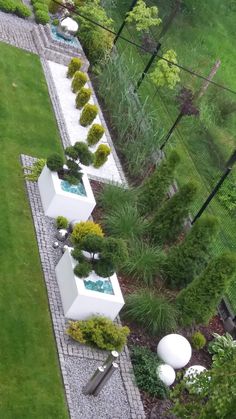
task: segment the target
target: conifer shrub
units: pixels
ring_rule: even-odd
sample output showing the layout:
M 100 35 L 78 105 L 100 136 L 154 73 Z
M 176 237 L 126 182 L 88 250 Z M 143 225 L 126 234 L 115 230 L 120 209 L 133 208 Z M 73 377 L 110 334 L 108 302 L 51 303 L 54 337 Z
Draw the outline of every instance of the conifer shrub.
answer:
M 93 121 L 96 117 L 98 113 L 98 109 L 96 105 L 88 104 L 86 104 L 83 109 L 82 112 L 81 116 L 79 121 L 82 126 L 85 127 L 89 126 Z
M 91 271 L 91 264 L 83 260 L 83 261 L 80 262 L 75 266 L 74 271 L 75 275 L 79 277 L 80 278 L 87 278 L 89 275 Z
M 82 87 L 78 92 L 76 98 L 76 108 L 78 109 L 82 109 L 89 100 L 91 96 L 92 90 L 88 88 Z
M 199 331 L 197 331 L 192 335 L 191 339 L 191 343 L 193 347 L 194 348 L 198 350 L 202 349 L 206 344 L 206 339 L 204 335 Z
M 184 289 L 179 293 L 176 299 L 176 306 L 180 313 L 180 318 L 183 325 L 201 324 L 202 323 L 207 324 L 216 311 L 221 299 L 225 293 L 231 281 L 236 269 L 236 258 L 235 254 L 229 253 L 225 253 L 213 259 L 208 265 L 204 272 L 200 276 L 196 278 Z
M 111 351 L 114 350 L 121 351 L 127 340 L 127 336 L 129 335 L 129 328 L 126 326 L 120 326 L 114 323 L 109 319 L 105 317 L 96 316 L 91 318 L 87 320 L 75 321 L 69 321 L 69 325 L 66 332 L 71 337 L 78 342 L 102 349 Z
M 96 274 L 100 277 L 105 278 L 111 277 L 114 274 L 115 270 L 114 266 L 109 259 L 107 259 L 100 257 L 100 259 L 94 262 L 94 270 Z
M 187 286 L 206 266 L 209 259 L 216 234 L 218 230 L 218 221 L 214 216 L 206 215 L 197 220 L 184 239 L 180 244 L 171 248 L 166 259 L 164 266 L 164 277 L 166 278 L 168 286 L 172 288 L 181 288 Z
M 9 13 L 14 13 L 16 9 L 16 2 L 13 0 L 0 0 L 0 10 L 4 10 L 2 11 Z
M 142 290 L 131 294 L 128 294 L 125 301 L 125 305 L 122 311 L 124 317 L 128 319 L 145 328 L 147 331 L 156 336 L 170 332 L 175 331 L 177 327 L 177 311 L 173 304 L 172 304 L 167 300 L 163 297 L 157 296 L 155 293 L 144 290 Z
M 88 79 L 88 78 L 87 74 L 81 71 L 76 71 L 74 74 L 72 82 L 72 90 L 75 94 L 76 93 L 87 83 Z
M 57 171 L 55 172 L 61 171 L 64 163 L 64 161 L 61 155 L 57 153 L 52 153 L 47 159 L 47 163 L 46 161 L 47 167 L 52 171 Z
M 93 146 L 93 145 L 97 144 L 102 137 L 105 131 L 105 129 L 102 125 L 98 124 L 93 124 L 91 128 L 90 128 L 88 133 L 87 140 L 89 146 Z
M 15 14 L 20 17 L 25 18 L 29 17 L 30 15 L 31 17 L 31 10 L 24 4 L 22 4 L 20 3 L 16 5 Z
M 69 223 L 67 218 L 63 216 L 58 216 L 56 219 L 56 223 L 57 229 L 67 229 L 68 227 L 68 225 Z
M 174 180 L 175 169 L 180 160 L 178 154 L 174 151 L 172 151 L 168 158 L 162 160 L 155 170 L 144 182 L 141 186 L 138 191 L 138 203 L 140 211 L 145 214 L 150 214 L 157 210 L 162 205 L 166 198 L 168 190 L 171 184 Z
M 48 8 L 46 4 L 45 3 L 37 2 L 34 5 L 34 10 L 35 12 L 41 10 L 39 11 L 43 11 L 47 13 L 48 12 Z
M 97 235 L 101 237 L 105 236 L 104 235 L 102 229 L 100 225 L 91 221 L 84 221 L 86 222 L 82 222 L 75 224 L 71 236 L 72 242 L 75 244 L 80 244 L 83 239 L 89 234 Z
M 82 62 L 80 58 L 76 57 L 75 57 L 73 58 L 72 58 L 68 66 L 67 75 L 68 78 L 72 78 L 74 76 L 75 72 L 80 70 L 82 65 Z
M 93 155 L 88 148 L 87 144 L 83 142 L 76 142 L 73 146 L 77 153 L 81 164 L 88 166 L 93 163 Z
M 36 10 L 35 13 L 35 18 L 36 22 L 40 24 L 45 25 L 50 22 L 50 18 L 47 12 L 42 10 Z
M 183 229 L 183 225 L 185 220 L 188 216 L 190 207 L 196 195 L 196 187 L 194 183 L 189 183 L 180 188 L 180 189 L 174 196 L 164 203 L 153 218 L 149 228 L 150 234 L 154 242 L 161 245 L 166 244 L 170 244 L 176 240 Z
M 93 166 L 96 168 L 98 168 L 105 164 L 111 151 L 109 146 L 108 146 L 105 144 L 100 144 L 96 150 L 94 154 L 94 159 Z

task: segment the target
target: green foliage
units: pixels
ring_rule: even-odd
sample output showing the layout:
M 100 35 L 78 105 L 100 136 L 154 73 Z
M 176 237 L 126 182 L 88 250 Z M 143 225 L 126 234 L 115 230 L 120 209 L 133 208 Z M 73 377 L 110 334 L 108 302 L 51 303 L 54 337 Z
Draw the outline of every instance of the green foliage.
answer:
M 213 333 L 213 337 L 214 337 L 213 341 L 210 342 L 208 346 L 208 350 L 213 356 L 213 362 L 224 359 L 228 359 L 236 348 L 236 342 L 230 334 L 228 333 L 222 336 L 216 333 Z
M 23 167 L 28 171 L 30 171 L 30 173 L 25 174 L 24 177 L 26 180 L 31 181 L 37 181 L 46 163 L 46 159 L 37 159 L 33 164 L 32 166 Z
M 204 335 L 199 331 L 197 331 L 192 335 L 191 339 L 191 343 L 193 347 L 194 348 L 198 350 L 202 349 L 206 344 L 206 339 Z
M 98 113 L 98 109 L 96 105 L 88 104 L 87 103 L 84 107 L 79 121 L 82 126 L 85 127 L 89 126 L 93 121 L 96 117 Z
M 97 347 L 101 349 L 112 351 L 110 350 L 114 350 L 121 351 L 126 342 L 129 330 L 126 326 L 122 327 L 115 324 L 109 319 L 104 317 L 93 317 L 88 320 L 80 321 L 69 321 L 69 326 L 67 330 L 67 334 L 73 338 L 81 343 L 84 343 L 88 345 Z
M 166 198 L 168 190 L 171 184 L 174 180 L 174 175 L 176 166 L 179 162 L 179 158 L 178 154 L 174 151 L 172 151 L 167 159 L 163 159 L 152 174 L 147 178 L 141 186 L 138 191 L 138 203 L 140 210 L 143 214 L 150 214 L 160 208 Z
M 105 212 L 112 211 L 110 210 L 114 210 L 119 206 L 121 206 L 125 204 L 136 205 L 136 198 L 135 191 L 134 189 L 126 188 L 120 185 L 118 186 L 117 184 L 113 183 L 108 183 L 110 184 L 105 184 L 102 190 L 99 194 L 98 198 L 98 202 Z
M 184 287 L 194 279 L 205 267 L 210 257 L 211 251 L 214 243 L 214 239 L 218 230 L 218 221 L 214 216 L 208 215 L 200 218 L 193 226 L 187 234 L 184 240 L 180 244 L 173 247 L 170 250 L 164 266 L 164 275 L 167 281 L 168 286 L 172 288 L 180 288 Z
M 88 166 L 93 162 L 93 155 L 88 148 L 87 144 L 83 142 L 77 142 L 74 144 L 74 148 L 76 151 L 81 164 Z
M 136 4 L 131 11 L 127 13 L 125 21 L 128 23 L 134 24 L 138 32 L 139 31 L 146 31 L 151 27 L 160 25 L 162 21 L 158 16 L 158 9 L 156 6 L 148 7 L 145 2 L 144 0 L 138 0 Z
M 56 219 L 56 223 L 57 229 L 67 229 L 68 227 L 68 225 L 69 223 L 67 218 L 63 216 L 58 216 Z
M 89 252 L 94 258 L 94 254 L 102 252 L 104 245 L 104 238 L 100 236 L 93 234 L 89 234 L 83 238 L 80 244 L 80 248 L 83 250 Z
M 181 314 L 181 320 L 184 325 L 200 324 L 202 323 L 207 324 L 216 311 L 216 309 L 220 301 L 227 289 L 231 281 L 236 268 L 236 258 L 234 254 L 228 253 L 224 253 L 211 261 L 203 273 L 195 279 L 184 289 L 179 293 L 176 299 L 176 304 Z
M 161 362 L 156 355 L 147 348 L 143 347 L 134 346 L 132 347 L 131 356 L 132 363 L 134 370 L 135 377 L 137 385 L 139 388 L 151 396 L 156 397 L 163 399 L 168 397 L 169 391 L 165 384 L 161 381 L 157 375 L 156 370 L 161 364 Z
M 84 262 L 85 260 L 85 259 L 82 253 L 81 248 L 77 246 L 78 247 L 76 247 L 72 250 L 71 254 L 74 259 L 79 262 Z
M 42 11 L 46 12 L 46 13 L 48 12 L 48 8 L 46 4 L 41 2 L 38 2 L 34 3 L 34 10 L 35 12 L 39 10 Z
M 105 226 L 107 231 L 113 236 L 129 240 L 133 237 L 136 238 L 140 237 L 147 229 L 147 222 L 140 216 L 136 207 L 132 205 L 127 203 L 111 211 L 103 217 L 103 223 Z
M 93 166 L 96 168 L 98 168 L 105 164 L 111 151 L 109 146 L 105 144 L 100 144 L 96 150 L 94 154 L 94 159 Z
M 105 131 L 104 127 L 102 125 L 98 124 L 93 124 L 89 130 L 87 138 L 87 141 L 89 146 L 92 146 L 98 143 L 98 142 L 102 137 Z
M 72 58 L 68 66 L 67 75 L 68 78 L 72 78 L 77 70 L 78 71 L 79 71 L 82 65 L 82 62 L 80 58 L 76 57 L 75 57 L 73 58 Z
M 227 180 L 217 195 L 217 197 L 221 204 L 229 211 L 232 215 L 236 215 L 236 182 L 235 178 L 231 177 Z
M 165 256 L 161 249 L 157 247 L 145 243 L 142 241 L 139 240 L 130 242 L 129 251 L 129 255 L 127 259 L 122 266 L 122 271 L 127 274 L 131 277 L 143 281 L 147 285 L 152 285 L 155 280 L 162 270 L 163 264 L 164 264 Z
M 159 244 L 163 244 L 170 243 L 174 242 L 182 231 L 184 222 L 188 215 L 190 207 L 196 195 L 196 185 L 192 183 L 189 183 L 180 188 L 180 189 L 174 196 L 164 203 L 153 218 L 149 228 L 150 234 L 155 242 Z
M 16 9 L 16 2 L 13 0 L 0 0 L 0 10 L 4 10 L 2 11 L 9 13 L 14 13 Z
M 126 298 L 126 303 L 124 307 L 123 312 L 125 318 L 129 319 L 140 325 L 153 335 L 158 336 L 164 334 L 168 332 L 175 331 L 177 327 L 177 312 L 174 306 L 167 300 L 163 297 L 158 297 L 155 293 L 143 290 L 132 294 L 128 294 Z
M 113 35 L 110 33 L 86 20 L 79 16 L 77 19 L 80 26 L 80 39 L 90 62 L 93 64 L 99 61 L 100 62 L 106 58 L 107 54 L 111 51 L 113 44 Z M 97 0 L 92 1 L 94 2 L 87 2 L 81 5 L 78 9 L 79 13 L 109 29 L 114 30 L 113 25 L 112 19 L 108 18 L 104 9 L 99 3 L 101 3 Z
M 31 16 L 31 10 L 24 4 L 22 4 L 20 3 L 16 5 L 16 7 L 15 11 L 16 15 L 20 16 L 18 17 L 26 18 L 30 16 Z
M 75 244 L 80 244 L 81 241 L 89 234 L 97 235 L 101 237 L 105 236 L 104 235 L 101 226 L 91 221 L 84 221 L 86 222 L 82 222 L 75 224 L 71 236 L 72 242 Z
M 91 96 L 92 90 L 88 88 L 82 87 L 78 92 L 76 98 L 76 108 L 78 109 L 82 109 L 84 106 L 89 100 Z
M 51 171 L 55 171 L 57 172 L 61 170 L 62 170 L 64 162 L 62 157 L 61 155 L 57 153 L 52 153 L 47 159 L 47 163 L 46 161 L 47 166 Z
M 87 83 L 88 79 L 88 78 L 87 74 L 81 71 L 76 71 L 74 74 L 71 87 L 73 92 L 76 93 Z
M 54 26 L 58 26 L 59 24 L 59 19 L 53 19 L 52 23 Z M 54 1 L 53 3 L 55 4 Z
M 95 261 L 94 266 L 94 270 L 96 274 L 100 277 L 105 278 L 107 278 L 113 275 L 115 271 L 114 265 L 113 265 L 109 259 L 101 258 L 99 260 Z
M 85 261 L 83 261 L 81 262 L 75 266 L 74 271 L 75 275 L 79 277 L 80 278 L 86 278 L 88 277 L 90 272 L 91 272 L 91 264 Z
M 163 87 L 165 86 L 169 88 L 169 89 L 173 89 L 180 80 L 179 73 L 180 73 L 180 69 L 176 66 L 168 62 L 169 61 L 176 64 L 177 64 L 177 58 L 176 60 L 177 55 L 174 50 L 168 50 L 167 52 L 163 54 L 163 58 L 166 60 L 160 59 L 158 59 L 158 60 L 153 71 L 150 73 L 149 77 L 156 87 Z
M 35 13 L 35 18 L 36 22 L 40 24 L 45 25 L 50 22 L 50 18 L 47 12 L 46 11 L 36 10 Z
M 49 2 L 48 9 L 49 7 L 49 12 L 54 15 L 55 14 L 57 13 L 59 8 L 61 7 L 59 6 L 61 5 L 57 4 L 61 2 L 59 0 L 56 4 L 53 0 L 50 0 Z M 56 19 L 55 18 L 53 22 L 52 21 L 53 25 L 57 26 L 59 23 L 59 21 L 58 19 Z M 58 21 L 58 23 L 53 23 L 55 21 L 56 20 Z M 62 1 L 61 3 L 63 3 Z

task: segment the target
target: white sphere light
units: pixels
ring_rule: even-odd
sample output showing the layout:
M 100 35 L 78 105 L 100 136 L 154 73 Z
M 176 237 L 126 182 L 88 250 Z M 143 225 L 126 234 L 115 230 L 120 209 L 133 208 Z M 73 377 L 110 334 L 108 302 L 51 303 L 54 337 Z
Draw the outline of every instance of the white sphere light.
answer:
M 191 345 L 186 338 L 178 334 L 169 334 L 162 338 L 159 343 L 157 347 L 157 353 L 160 359 L 164 361 L 167 364 L 171 366 L 175 369 L 183 368 L 186 364 L 187 365 L 191 357 L 192 353 Z
M 186 380 L 186 387 L 190 389 L 191 385 L 195 383 L 196 381 L 196 376 L 200 374 L 205 371 L 206 371 L 206 368 L 200 365 L 193 365 L 187 369 L 184 375 L 184 379 Z M 199 384 L 196 389 L 196 393 L 200 393 L 201 391 L 201 387 Z
M 171 386 L 174 383 L 176 376 L 174 369 L 169 365 L 167 364 L 163 364 L 159 366 L 158 366 L 156 370 L 157 375 L 162 382 L 167 386 Z

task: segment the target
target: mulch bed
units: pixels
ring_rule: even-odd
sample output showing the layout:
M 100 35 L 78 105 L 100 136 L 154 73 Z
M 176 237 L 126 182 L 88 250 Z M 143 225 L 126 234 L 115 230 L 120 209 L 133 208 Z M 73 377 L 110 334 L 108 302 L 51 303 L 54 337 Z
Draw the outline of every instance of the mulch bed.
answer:
M 164 418 L 168 419 L 172 419 L 175 417 L 170 413 L 171 401 L 167 400 L 161 400 L 154 397 L 150 397 L 147 393 L 140 391 L 141 396 L 147 418 L 154 419 Z M 156 353 L 157 345 L 162 336 L 156 337 L 152 336 L 143 328 L 132 322 L 126 320 L 125 323 L 130 328 L 131 332 L 128 339 L 128 346 L 130 347 L 134 345 L 145 347 Z M 213 339 L 212 335 L 214 332 L 221 335 L 225 333 L 222 321 L 218 315 L 216 315 L 211 320 L 207 326 L 201 325 L 196 328 L 182 328 L 175 331 L 189 339 L 196 330 L 201 331 L 207 340 L 207 343 Z M 191 365 L 201 365 L 209 369 L 211 365 L 211 357 L 207 350 L 207 344 L 204 349 L 198 350 L 193 349 L 192 354 L 191 361 L 185 368 L 189 367 Z M 118 277 L 120 286 L 123 294 L 124 295 L 140 290 L 140 283 L 124 275 L 119 275 Z M 156 285 L 156 289 L 166 296 L 173 298 L 176 293 L 165 288 L 160 280 L 157 277 Z M 96 181 L 91 181 L 91 186 L 96 197 L 105 185 Z M 101 222 L 102 216 L 102 210 L 97 204 L 92 215 L 95 222 Z

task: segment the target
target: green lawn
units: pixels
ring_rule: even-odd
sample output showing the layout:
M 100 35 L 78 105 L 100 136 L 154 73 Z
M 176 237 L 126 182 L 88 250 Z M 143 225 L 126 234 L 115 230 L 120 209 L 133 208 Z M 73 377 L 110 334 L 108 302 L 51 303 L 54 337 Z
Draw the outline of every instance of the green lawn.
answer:
M 60 152 L 61 148 L 59 136 L 50 102 L 44 77 L 38 57 L 0 43 L 0 77 L 1 93 L 0 97 L 1 165 L 0 188 L 1 192 L 0 208 L 0 317 L 2 324 L 0 332 L 0 418 L 5 419 L 52 419 L 61 419 L 68 418 L 67 410 L 48 305 L 46 290 L 42 273 L 30 209 L 26 194 L 19 157 L 21 153 L 44 158 L 52 151 Z
M 232 49 L 235 28 L 236 8 L 233 1 L 225 2 L 214 0 L 207 2 L 203 0 L 195 1 L 188 0 L 184 2 L 188 7 L 183 8 L 176 18 L 169 31 L 162 40 L 162 53 L 166 50 L 172 48 L 177 52 L 179 63 L 206 76 L 217 59 L 221 59 L 221 66 L 213 80 L 236 90 L 235 59 Z M 228 113 L 227 117 L 222 117 L 221 110 L 231 108 L 233 103 L 236 111 L 236 96 L 226 92 L 222 92 L 217 88 L 210 86 L 204 99 L 207 105 L 203 122 L 196 118 L 184 118 L 171 139 L 171 146 L 175 147 L 181 156 L 181 163 L 178 170 L 177 179 L 180 184 L 190 180 L 198 183 L 198 196 L 191 213 L 195 214 L 206 198 L 224 168 L 224 164 L 236 145 L 236 112 Z M 178 114 L 177 104 L 174 99 L 176 92 L 161 88 L 156 94 L 148 76 L 138 92 L 142 101 L 146 101 L 159 118 L 159 126 L 163 128 L 163 132 L 167 132 Z M 221 205 L 216 198 L 208 209 L 220 219 L 221 231 L 215 247 L 215 252 L 219 253 L 226 249 L 236 250 L 236 211 L 230 211 Z M 136 47 L 131 46 L 121 39 L 117 44 L 119 51 L 125 54 L 131 75 L 136 68 L 141 72 L 147 63 L 150 55 L 140 54 Z M 124 17 L 129 5 L 126 0 L 120 0 L 115 8 L 108 0 L 105 3 L 109 14 L 115 21 L 116 28 L 118 28 Z M 196 91 L 200 88 L 201 81 L 181 71 L 181 84 Z M 162 19 L 169 13 L 171 0 L 146 0 L 149 5 L 158 5 Z M 126 26 L 122 35 L 139 43 L 138 35 L 131 28 Z M 236 285 L 232 285 L 230 292 L 231 301 L 236 311 Z M 158 40 L 158 28 L 154 34 Z M 236 183 L 236 172 L 234 176 Z

